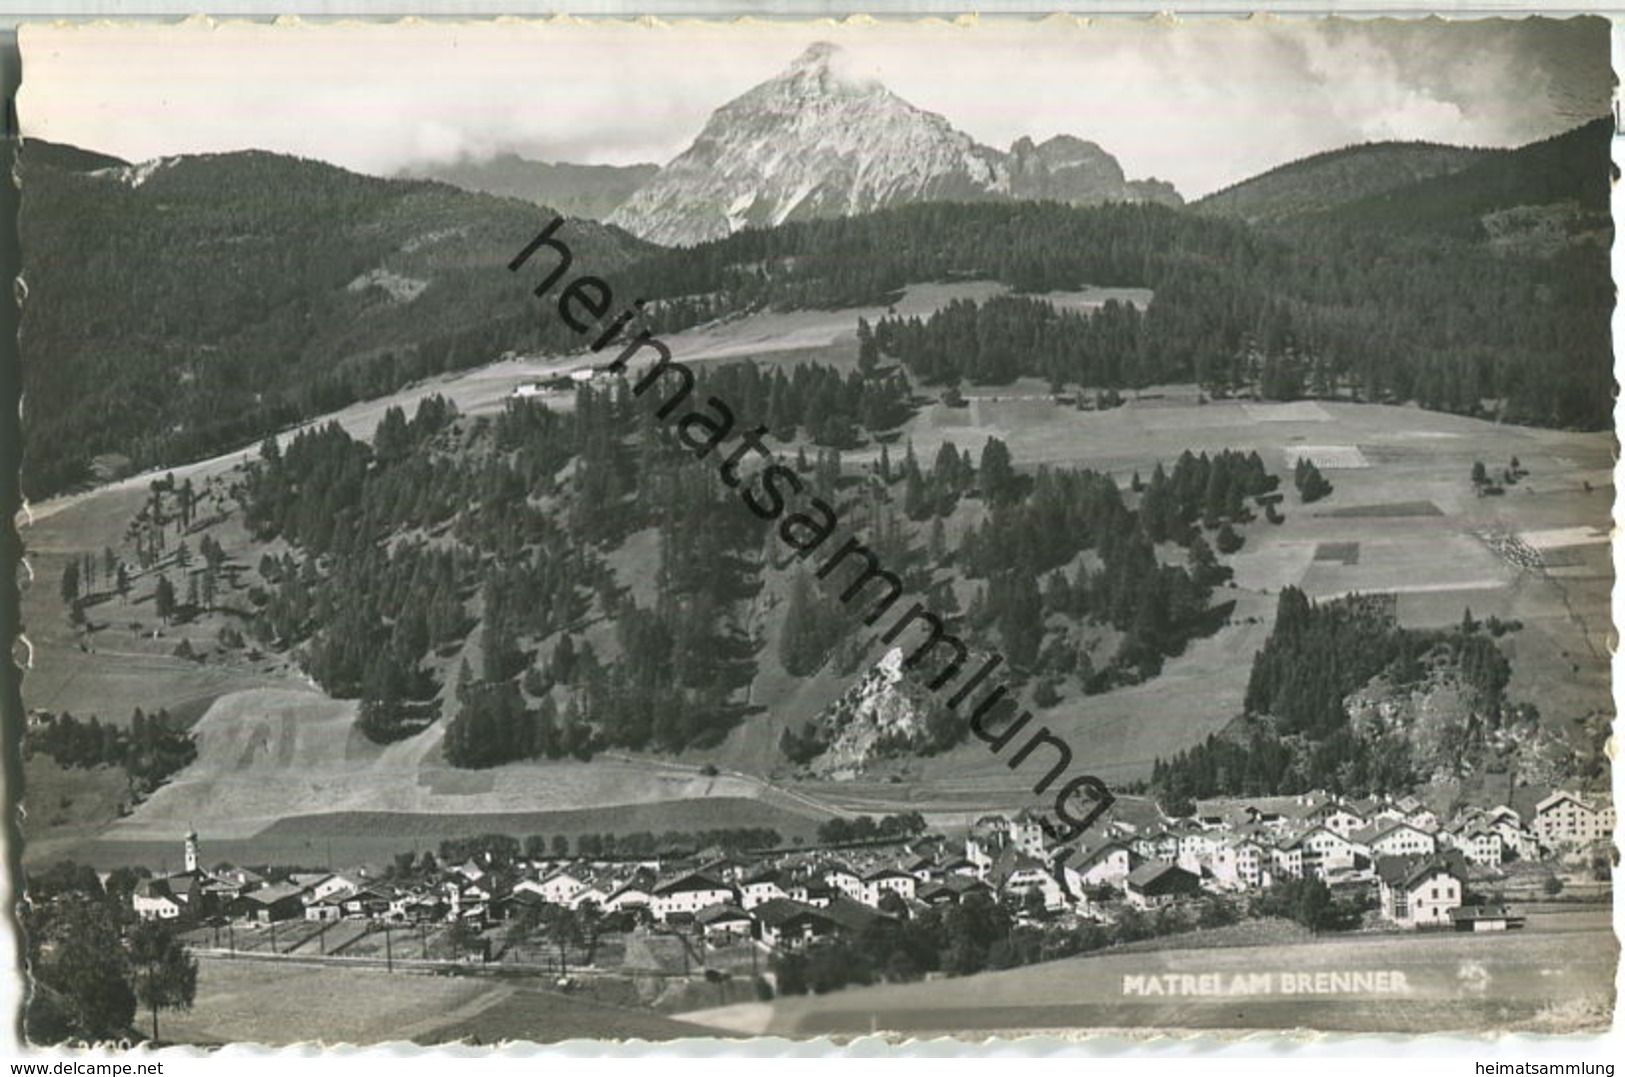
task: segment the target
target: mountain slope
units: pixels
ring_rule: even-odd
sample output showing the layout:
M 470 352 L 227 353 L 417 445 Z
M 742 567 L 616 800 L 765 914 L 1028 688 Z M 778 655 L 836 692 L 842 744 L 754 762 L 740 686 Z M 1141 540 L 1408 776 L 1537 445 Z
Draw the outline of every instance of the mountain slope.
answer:
M 672 161 L 608 218 L 645 239 L 668 245 L 688 245 L 722 237 L 743 228 L 774 226 L 788 221 L 852 215 L 915 201 L 1045 198 L 1078 204 L 1150 200 L 1178 203 L 1178 197 L 1167 184 L 1128 184 L 1116 160 L 1092 143 L 1063 136 L 1036 146 L 1024 138 L 1009 155 L 980 144 L 938 115 L 916 108 L 875 81 L 848 74 L 844 54 L 835 46 L 823 42 L 809 47 L 786 71 L 718 109 L 689 148 Z
M 1204 197 L 1192 205 L 1198 211 L 1256 222 L 1269 222 L 1301 214 L 1328 210 L 1434 177 L 1452 174 L 1503 152 L 1418 142 L 1388 142 L 1359 145 L 1319 154 L 1288 163 Z
M 26 158 L 35 165 L 45 165 L 68 172 L 92 172 L 103 169 L 130 168 L 130 163 L 115 156 L 36 138 L 27 138 L 26 143 Z
M 549 217 L 551 212 L 427 182 L 378 179 L 320 163 L 260 152 L 166 158 L 133 166 L 31 141 L 21 152 L 21 238 L 28 295 L 23 307 L 26 491 L 34 498 L 83 480 L 97 455 L 119 452 L 137 467 L 176 464 L 255 439 L 291 422 L 436 372 L 485 362 L 558 326 L 551 320 L 538 329 L 529 290 L 516 286 L 504 266 Z M 576 258 L 610 271 L 649 248 L 623 233 L 592 224 L 572 226 Z
M 603 219 L 660 170 L 654 163 L 622 166 L 540 162 L 505 153 L 484 161 L 463 160 L 409 170 L 402 178 L 433 179 L 467 191 L 517 199 L 552 208 L 572 218 Z
M 1496 231 L 1490 221 L 1497 214 L 1533 207 L 1568 206 L 1573 212 L 1575 227 L 1583 231 L 1608 223 L 1613 128 L 1611 119 L 1600 119 L 1548 139 L 1512 150 L 1488 155 L 1454 174 L 1437 176 L 1341 205 L 1321 215 L 1325 220 L 1400 233 L 1421 232 L 1470 239 L 1487 239 Z

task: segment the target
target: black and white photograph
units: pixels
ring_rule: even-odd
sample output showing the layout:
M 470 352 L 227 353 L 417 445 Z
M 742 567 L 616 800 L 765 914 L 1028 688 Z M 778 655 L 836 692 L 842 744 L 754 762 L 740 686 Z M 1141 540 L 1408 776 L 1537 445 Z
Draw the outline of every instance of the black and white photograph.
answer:
M 907 19 L 36 22 L 19 30 L 20 591 L 16 910 L 23 1043 L 169 1046 L 728 1041 L 1306 1034 L 1602 1034 L 1614 1024 L 1613 543 L 1615 424 L 1611 24 L 1606 20 L 1280 17 Z

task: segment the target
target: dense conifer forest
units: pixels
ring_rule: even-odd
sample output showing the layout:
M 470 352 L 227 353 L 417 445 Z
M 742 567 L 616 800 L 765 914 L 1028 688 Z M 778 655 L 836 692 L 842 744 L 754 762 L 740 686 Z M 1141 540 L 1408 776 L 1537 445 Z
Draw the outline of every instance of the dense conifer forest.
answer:
M 82 721 L 69 714 L 45 715 L 29 728 L 23 743 L 27 752 L 44 754 L 63 767 L 78 768 L 117 766 L 126 772 L 132 790 L 139 795 L 150 792 L 171 774 L 190 763 L 197 755 L 192 736 L 175 726 L 166 710 L 150 716 L 136 707 L 127 726 L 101 722 L 95 715 Z

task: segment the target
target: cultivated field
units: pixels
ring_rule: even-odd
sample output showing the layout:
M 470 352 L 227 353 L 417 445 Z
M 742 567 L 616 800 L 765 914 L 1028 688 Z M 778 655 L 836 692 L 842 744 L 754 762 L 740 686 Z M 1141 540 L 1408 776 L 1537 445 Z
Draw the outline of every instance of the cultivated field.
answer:
M 111 824 L 96 842 L 84 845 L 79 855 L 97 864 L 142 863 L 157 866 L 176 857 L 175 835 L 207 819 L 210 855 L 300 864 L 325 863 L 329 853 L 381 862 L 399 851 L 434 848 L 444 838 L 495 832 L 522 834 L 713 828 L 734 825 L 776 826 L 787 834 L 809 834 L 815 820 L 828 815 L 804 799 L 744 775 L 708 775 L 691 765 L 602 757 L 590 763 L 560 762 L 471 771 L 448 767 L 438 757 L 439 728 L 384 748 L 370 743 L 351 727 L 354 704 L 303 691 L 256 689 L 221 698 L 194 727 L 199 757 L 130 815 Z
M 1534 916 L 1528 929 L 1510 934 L 1393 934 L 1221 949 L 1179 948 L 1129 954 L 1109 953 L 957 979 L 859 989 L 683 1014 L 688 1020 L 739 1033 L 798 1036 L 864 1034 L 875 1031 L 915 1035 L 1018 1034 L 1057 1030 L 1119 1030 L 1137 1033 L 1166 1029 L 1245 1031 L 1309 1028 L 1324 1032 L 1597 1031 L 1609 1026 L 1613 1009 L 1613 980 L 1618 944 L 1608 926 L 1608 911 L 1593 909 L 1578 929 L 1572 922 L 1546 928 Z M 1217 977 L 1226 986 L 1240 976 L 1271 978 L 1237 995 L 1146 995 L 1138 978 L 1169 973 Z M 1305 994 L 1297 977 L 1310 973 L 1388 972 L 1376 987 Z M 1282 976 L 1295 976 L 1288 990 Z M 1332 988 L 1329 976 L 1317 986 Z
M 401 1041 L 440 1043 L 468 1039 L 487 1044 L 511 1040 L 550 1042 L 581 1038 L 629 1038 L 666 1040 L 717 1033 L 644 1011 L 612 1007 L 554 992 L 487 979 L 275 962 L 210 958 L 201 961 L 197 1001 L 192 1011 L 161 1016 L 159 1029 L 167 1042 L 207 1044 L 236 1043 L 283 1045 L 299 1043 L 370 1044 Z

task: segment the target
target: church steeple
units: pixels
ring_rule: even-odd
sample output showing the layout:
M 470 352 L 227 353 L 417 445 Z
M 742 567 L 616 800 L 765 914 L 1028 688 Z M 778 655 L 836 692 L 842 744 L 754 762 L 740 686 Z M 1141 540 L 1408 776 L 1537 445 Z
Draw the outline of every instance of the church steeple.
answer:
M 195 830 L 190 830 L 185 837 L 185 873 L 196 873 L 199 869 L 199 850 L 198 837 Z

